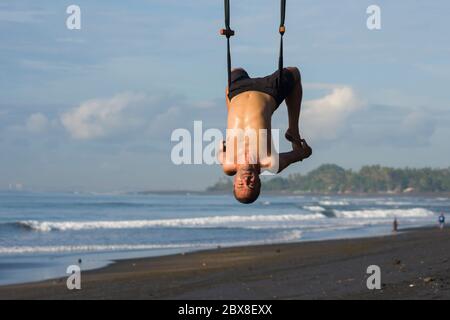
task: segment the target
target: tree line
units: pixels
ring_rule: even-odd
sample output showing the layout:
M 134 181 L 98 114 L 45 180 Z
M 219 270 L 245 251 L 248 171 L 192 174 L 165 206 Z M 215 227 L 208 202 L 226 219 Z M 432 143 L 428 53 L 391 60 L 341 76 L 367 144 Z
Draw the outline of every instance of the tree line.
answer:
M 349 170 L 332 164 L 326 164 L 304 175 L 299 173 L 290 175 L 286 177 L 275 177 L 263 183 L 264 190 L 273 191 L 280 191 L 310 193 L 405 193 L 409 192 L 428 193 L 450 192 L 450 168 L 443 169 L 423 168 L 419 169 L 411 168 L 393 168 L 376 165 L 363 167 L 358 171 Z M 230 191 L 232 187 L 232 179 L 228 178 L 222 178 L 215 184 L 206 190 L 210 192 Z

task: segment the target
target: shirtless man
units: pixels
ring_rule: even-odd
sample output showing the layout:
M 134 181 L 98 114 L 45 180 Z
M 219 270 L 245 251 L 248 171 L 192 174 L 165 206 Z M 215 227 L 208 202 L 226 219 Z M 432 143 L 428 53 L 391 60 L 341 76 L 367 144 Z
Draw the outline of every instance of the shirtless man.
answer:
M 219 153 L 219 159 L 225 173 L 231 176 L 235 175 L 234 182 L 234 196 L 239 202 L 247 204 L 252 203 L 259 197 L 261 185 L 259 176 L 262 169 L 278 173 L 282 171 L 290 165 L 312 156 L 312 150 L 301 137 L 299 131 L 299 120 L 302 96 L 301 74 L 297 68 L 292 67 L 283 69 L 280 82 L 280 72 L 278 71 L 268 77 L 251 79 L 244 69 L 236 69 L 232 70 L 231 85 L 227 91 L 228 125 L 226 143 L 222 143 L 222 149 Z M 274 112 L 285 99 L 288 108 L 289 126 L 285 136 L 292 144 L 292 151 L 280 154 L 276 154 L 272 144 L 271 131 L 271 119 Z M 242 130 L 253 130 L 257 132 L 261 129 L 266 129 L 267 149 L 265 153 L 260 152 L 260 145 L 259 136 L 256 148 L 250 148 L 248 144 L 249 138 L 245 137 L 244 148 L 239 148 L 239 142 L 236 143 L 236 136 L 232 135 L 233 129 Z M 232 146 L 233 150 L 232 156 L 227 155 L 227 146 Z M 243 156 L 244 161 L 239 161 L 239 156 Z M 267 156 L 259 156 L 264 153 Z

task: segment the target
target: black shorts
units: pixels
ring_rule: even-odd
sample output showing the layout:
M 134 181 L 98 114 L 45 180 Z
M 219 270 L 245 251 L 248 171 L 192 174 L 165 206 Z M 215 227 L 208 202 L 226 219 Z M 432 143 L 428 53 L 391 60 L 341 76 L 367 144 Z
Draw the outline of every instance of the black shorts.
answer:
M 282 73 L 282 81 L 280 81 L 280 72 L 277 71 L 271 75 L 261 78 L 250 78 L 247 72 L 242 69 L 233 70 L 231 77 L 231 84 L 228 96 L 230 100 L 234 97 L 242 93 L 249 91 L 257 91 L 265 93 L 273 97 L 279 106 L 292 91 L 295 85 L 295 77 L 289 69 L 285 68 Z

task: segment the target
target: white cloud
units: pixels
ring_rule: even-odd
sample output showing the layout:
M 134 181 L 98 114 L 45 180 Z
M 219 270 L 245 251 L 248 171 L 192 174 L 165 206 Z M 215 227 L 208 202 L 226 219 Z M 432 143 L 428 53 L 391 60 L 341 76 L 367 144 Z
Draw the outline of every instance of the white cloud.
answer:
M 131 108 L 137 103 L 144 99 L 143 95 L 128 93 L 117 95 L 110 99 L 101 99 L 91 100 L 83 103 L 78 107 L 62 115 L 61 120 L 62 124 L 74 139 L 90 139 L 104 137 L 116 131 L 138 124 L 142 122 L 138 117 L 134 117 L 130 114 L 124 111 Z
M 400 130 L 399 135 L 404 137 L 405 142 L 409 140 L 413 143 L 420 145 L 426 145 L 430 143 L 432 137 L 436 130 L 437 121 L 427 114 L 421 111 L 413 111 L 406 116 L 403 120 L 400 125 Z
M 338 85 L 330 83 L 312 82 L 306 82 L 302 84 L 303 88 L 303 89 L 314 90 L 332 90 L 339 87 Z
M 49 122 L 46 116 L 41 113 L 35 113 L 30 116 L 27 120 L 26 124 L 26 128 L 29 132 L 34 133 L 40 133 L 44 132 L 48 129 L 49 123 Z
M 365 102 L 358 98 L 354 91 L 351 87 L 345 86 L 337 87 L 335 86 L 330 93 L 323 97 L 318 99 L 307 101 L 304 104 L 304 108 L 302 111 L 302 123 L 304 124 L 305 132 L 312 140 L 333 140 L 338 138 L 340 133 L 345 126 L 347 120 L 350 115 L 359 110 L 365 105 Z
M 351 131 L 346 133 L 344 140 L 351 142 L 353 146 L 358 145 L 362 146 L 406 148 L 410 149 L 413 148 L 429 146 L 433 141 L 434 136 L 437 130 L 448 122 L 448 116 L 435 110 L 431 113 L 420 108 L 391 106 L 386 105 L 371 104 L 361 112 L 358 112 L 351 116 Z
M 217 101 L 213 100 L 203 100 L 201 101 L 197 101 L 193 107 L 200 109 L 212 109 L 216 107 L 217 107 Z
M 173 125 L 176 120 L 183 119 L 183 113 L 182 112 L 180 108 L 175 106 L 172 106 L 162 113 L 155 115 L 154 119 L 152 120 L 151 125 L 153 132 L 161 131 L 165 128 L 170 128 L 170 125 Z M 184 115 L 185 118 L 187 116 L 185 115 Z

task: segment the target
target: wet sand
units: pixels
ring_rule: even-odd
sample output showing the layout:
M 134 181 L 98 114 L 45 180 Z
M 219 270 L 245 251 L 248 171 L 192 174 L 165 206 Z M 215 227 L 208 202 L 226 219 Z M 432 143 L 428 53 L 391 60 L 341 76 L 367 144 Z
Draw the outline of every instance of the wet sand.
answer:
M 390 236 L 371 238 L 260 246 L 229 248 L 154 258 L 137 259 L 120 261 L 102 269 L 82 273 L 82 291 L 69 291 L 66 287 L 66 279 L 53 280 L 36 283 L 0 287 L 0 299 L 450 299 L 450 229 L 442 231 L 435 228 L 414 230 Z M 369 265 L 379 265 L 382 273 L 382 290 L 369 291 L 366 285 L 367 276 L 366 271 Z

